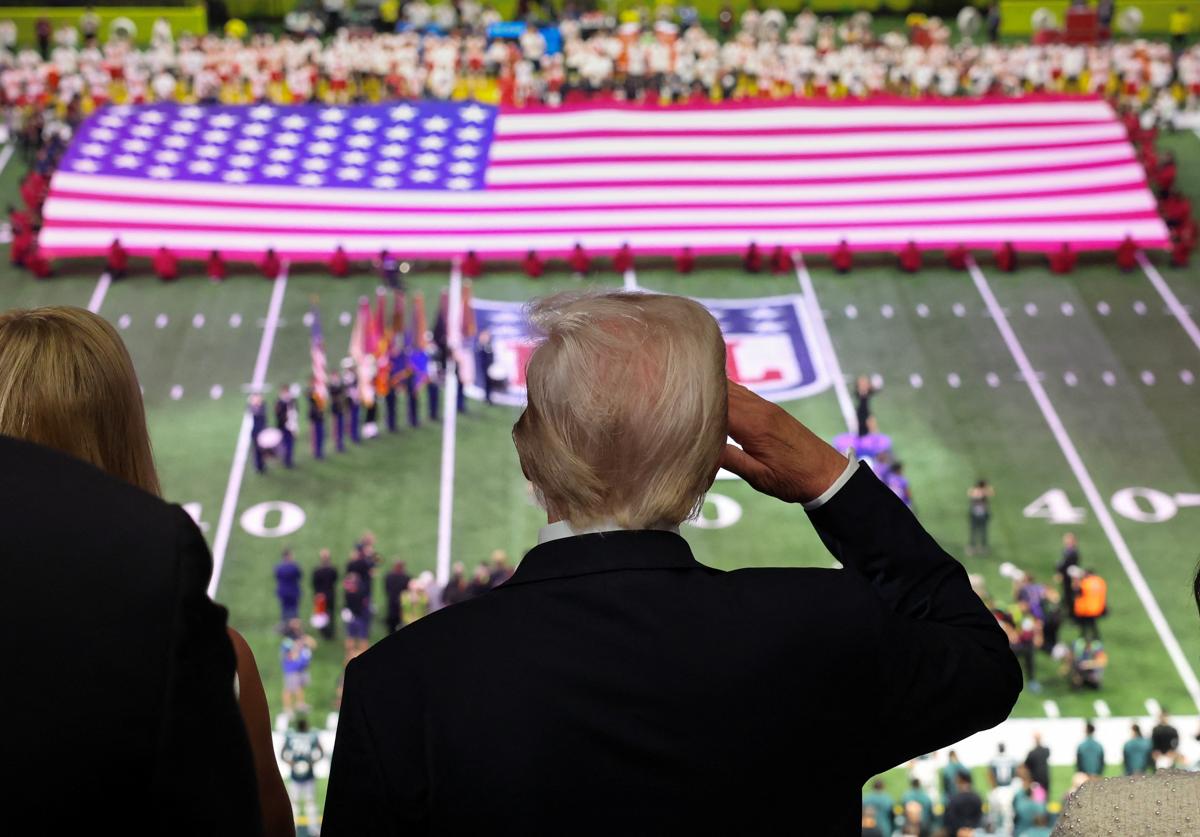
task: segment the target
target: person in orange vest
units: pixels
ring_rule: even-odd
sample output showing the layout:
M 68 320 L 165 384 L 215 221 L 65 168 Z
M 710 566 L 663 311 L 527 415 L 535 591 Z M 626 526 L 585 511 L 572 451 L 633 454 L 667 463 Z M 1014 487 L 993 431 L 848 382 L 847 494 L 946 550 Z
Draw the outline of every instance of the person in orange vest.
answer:
M 1060 249 L 1049 254 L 1048 259 L 1051 272 L 1061 275 L 1070 274 L 1073 270 L 1077 260 L 1077 256 L 1072 250 L 1067 242 L 1064 242 Z
M 165 281 L 173 281 L 178 278 L 178 261 L 174 254 L 164 246 L 160 247 L 153 260 L 153 269 L 160 280 Z
M 920 270 L 922 264 L 922 260 L 920 252 L 914 242 L 910 240 L 900 252 L 898 259 L 899 266 L 902 271 L 909 273 L 914 273 Z
M 1116 250 L 1116 262 L 1118 267 L 1124 272 L 1131 272 L 1136 265 L 1136 257 L 1138 249 L 1136 244 L 1130 235 L 1127 235 Z
M 218 250 L 212 250 L 206 262 L 206 273 L 210 280 L 214 282 L 219 282 L 224 280 L 227 275 L 227 269 L 224 261 Z
M 27 226 L 13 227 L 13 235 L 10 247 L 10 259 L 12 264 L 16 266 L 25 266 L 28 259 L 36 247 L 36 240 L 31 227 Z
M 590 269 L 590 259 L 584 250 L 581 244 L 577 242 L 574 247 L 568 259 L 568 264 L 574 274 L 581 276 L 587 275 Z
M 541 277 L 544 272 L 544 264 L 538 255 L 535 250 L 529 250 L 522 261 L 522 269 L 526 276 L 536 279 Z
M 695 259 L 690 247 L 685 246 L 675 257 L 675 264 L 677 272 L 681 274 L 689 274 L 694 271 L 695 263 Z
M 772 253 L 770 261 L 770 269 L 773 274 L 785 274 L 793 272 L 795 268 L 795 264 L 790 254 L 781 246 L 776 246 Z
M 615 272 L 622 275 L 634 268 L 634 258 L 629 244 L 625 242 L 613 257 L 613 267 Z
M 751 241 L 743 256 L 743 267 L 746 272 L 751 273 L 759 273 L 762 269 L 762 255 L 755 241 Z
M 469 250 L 466 255 L 462 265 L 462 277 L 470 279 L 479 279 L 483 274 L 483 263 L 474 250 Z
M 846 240 L 842 239 L 833 252 L 831 256 L 831 263 L 836 272 L 843 274 L 848 273 L 852 267 L 852 254 L 850 249 Z
M 963 245 L 958 244 L 946 252 L 946 257 L 947 263 L 952 269 L 959 270 L 964 270 L 966 267 L 968 252 Z
M 263 276 L 268 279 L 273 280 L 277 279 L 281 271 L 282 266 L 280 259 L 273 248 L 269 248 L 266 252 L 264 259 L 260 264 L 260 270 Z
M 1010 273 L 1015 271 L 1017 266 L 1017 255 L 1014 247 L 1011 242 L 1005 242 L 996 252 L 994 257 L 997 268 L 1001 271 Z
M 36 278 L 43 279 L 50 277 L 52 273 L 52 266 L 50 262 L 35 243 L 32 251 L 26 260 L 26 264 L 30 269 Z
M 343 278 L 348 276 L 350 271 L 350 261 L 342 245 L 338 245 L 330 260 L 329 265 L 331 273 L 334 277 Z
M 1086 640 L 1100 640 L 1097 620 L 1107 613 L 1107 585 L 1104 579 L 1091 570 L 1073 566 L 1069 571 L 1072 576 L 1075 593 L 1073 601 L 1073 616 L 1080 628 L 1082 637 Z
M 128 255 L 118 239 L 115 237 L 110 246 L 106 264 L 106 268 L 111 278 L 115 280 L 124 277 L 128 268 Z

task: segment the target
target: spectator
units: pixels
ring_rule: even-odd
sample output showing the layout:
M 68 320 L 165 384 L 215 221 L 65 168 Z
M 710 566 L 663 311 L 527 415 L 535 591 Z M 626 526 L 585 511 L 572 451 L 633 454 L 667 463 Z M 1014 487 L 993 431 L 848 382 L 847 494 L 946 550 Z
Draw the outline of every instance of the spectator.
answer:
M 181 508 L 162 503 L 137 379 L 129 355 L 114 327 L 98 315 L 76 308 L 44 308 L 0 313 L 0 393 L 0 453 L 6 476 L 0 483 L 0 524 L 6 534 L 7 580 L 21 590 L 52 590 L 63 609 L 33 655 L 28 654 L 26 626 L 36 623 L 45 606 L 38 596 L 11 598 L 0 619 L 0 651 L 5 658 L 22 659 L 23 679 L 37 688 L 3 690 L 0 705 L 4 717 L 22 719 L 7 730 L 0 779 L 6 794 L 6 822 L 38 822 L 39 832 L 80 833 L 95 827 L 96 813 L 137 791 L 139 804 L 122 813 L 122 830 L 129 833 L 172 833 L 184 822 L 195 833 L 290 835 L 287 796 L 274 761 L 266 702 L 254 657 L 239 634 L 226 627 L 226 612 L 206 595 L 212 563 L 199 529 Z M 80 741 L 104 755 L 104 768 L 71 792 L 71 805 L 64 805 L 59 781 L 63 764 L 79 757 Z M 87 672 L 89 712 L 78 713 L 79 678 L 62 676 L 63 661 L 74 661 Z M 77 511 L 70 526 L 61 525 L 64 508 Z M 236 675 L 240 688 L 236 697 L 230 687 Z
M 947 763 L 941 768 L 941 790 L 944 803 L 948 804 L 950 800 L 958 790 L 957 779 L 960 775 L 970 775 L 970 771 L 959 761 L 956 751 L 950 750 L 947 757 Z
M 401 602 L 404 624 L 412 624 L 427 614 L 429 609 L 429 599 L 427 591 L 429 580 L 420 576 L 410 580 L 406 590 L 401 593 Z M 428 572 L 421 575 L 428 576 Z
M 964 572 L 872 474 L 827 445 L 781 408 L 726 380 L 726 347 L 719 326 L 702 305 L 683 297 L 613 292 L 553 297 L 531 306 L 530 318 L 544 338 L 527 365 L 529 402 L 513 433 L 521 468 L 548 509 L 548 525 L 505 587 L 421 621 L 361 655 L 348 666 L 325 812 L 326 837 L 397 830 L 610 833 L 628 827 L 628 812 L 637 811 L 638 830 L 654 833 L 780 831 L 802 819 L 806 834 L 847 833 L 860 821 L 844 777 L 864 765 L 882 769 L 998 722 L 1008 714 L 1020 691 L 1020 670 Z M 675 527 L 692 513 L 722 465 L 771 497 L 808 504 L 811 519 L 845 569 L 717 572 L 698 564 Z M 849 748 L 838 746 L 840 732 L 874 700 L 876 683 L 902 677 L 885 720 Z M 563 775 L 566 754 L 589 763 L 589 781 Z M 825 757 L 797 773 L 795 755 L 801 742 Z M 443 803 L 430 804 L 424 790 L 435 777 Z M 478 705 L 482 693 L 487 712 L 455 712 L 455 706 Z M 599 425 L 623 427 L 618 447 Z M 482 635 L 500 653 L 473 653 Z M 866 657 L 884 661 L 885 671 L 859 664 Z M 427 748 L 429 729 L 439 729 L 438 747 Z M 712 621 L 733 606 L 739 619 Z
M 486 564 L 480 564 L 477 568 L 467 589 L 467 598 L 476 598 L 491 589 L 491 573 Z
M 404 623 L 401 607 L 401 594 L 407 590 L 411 579 L 406 569 L 406 563 L 398 559 L 384 579 L 386 602 L 386 624 L 388 634 L 393 633 Z
M 1150 772 L 1152 765 L 1151 751 L 1152 747 L 1151 741 L 1143 735 L 1140 725 L 1134 723 L 1131 728 L 1131 737 L 1125 744 L 1123 748 L 1124 775 L 1134 775 Z
M 295 562 L 291 548 L 283 550 L 280 561 L 274 569 L 274 575 L 276 582 L 276 596 L 279 601 L 281 614 L 280 629 L 284 628 L 298 616 L 298 608 L 301 591 L 302 570 Z
M 347 624 L 347 636 L 345 646 L 345 658 L 347 663 L 369 648 L 369 638 L 371 614 L 369 595 L 366 590 L 366 585 L 359 574 L 347 571 L 343 580 L 343 593 L 345 605 L 342 618 Z
M 514 572 L 508 563 L 508 556 L 506 551 L 501 549 L 496 549 L 491 554 L 490 559 L 491 563 L 490 572 L 490 585 L 493 587 L 499 586 L 508 580 Z
M 1103 747 L 1095 737 L 1095 726 L 1090 722 L 1086 722 L 1086 737 L 1077 747 L 1076 765 L 1077 771 L 1092 777 L 1102 776 L 1104 772 L 1105 756 Z
M 443 606 L 448 606 L 465 600 L 469 597 L 468 588 L 468 583 L 465 576 L 465 566 L 460 562 L 455 562 L 452 567 L 451 575 L 443 589 L 441 599 Z
M 338 612 L 336 594 L 338 575 L 338 569 L 332 564 L 330 549 L 321 549 L 319 555 L 319 562 L 317 567 L 313 569 L 311 580 L 314 597 L 314 613 L 317 609 L 316 599 L 320 599 L 323 611 L 327 616 L 322 625 L 317 626 L 324 638 L 333 639 L 336 632 L 334 615 Z

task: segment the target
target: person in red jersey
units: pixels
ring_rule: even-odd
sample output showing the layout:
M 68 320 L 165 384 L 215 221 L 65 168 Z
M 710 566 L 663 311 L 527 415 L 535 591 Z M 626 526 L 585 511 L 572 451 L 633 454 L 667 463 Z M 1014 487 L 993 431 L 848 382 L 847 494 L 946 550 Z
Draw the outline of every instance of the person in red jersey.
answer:
M 964 270 L 966 266 L 968 254 L 967 248 L 960 244 L 953 247 L 946 252 L 946 257 L 947 263 L 952 269 L 959 270 Z
M 622 275 L 634 268 L 634 258 L 629 244 L 625 242 L 613 257 L 613 263 L 614 271 Z
M 483 274 L 483 263 L 474 250 L 468 251 L 462 264 L 462 274 L 464 278 L 473 279 L 479 279 Z
M 1154 173 L 1154 183 L 1158 190 L 1170 192 L 1174 187 L 1175 182 L 1177 175 L 1177 165 L 1174 156 L 1167 152 L 1160 161 L 1157 169 Z
M 161 246 L 157 252 L 153 259 L 153 269 L 160 280 L 165 281 L 172 281 L 178 278 L 178 260 L 174 254 L 164 246 Z
M 1122 271 L 1127 272 L 1132 271 L 1136 265 L 1136 257 L 1138 249 L 1136 244 L 1130 235 L 1127 235 L 1116 249 L 1116 262 L 1118 266 Z
M 1190 260 L 1192 260 L 1192 245 L 1186 241 L 1184 241 L 1182 236 L 1177 235 L 1171 242 L 1171 267 L 1187 267 Z
M 10 204 L 7 208 L 9 222 L 11 231 L 15 235 L 19 230 L 32 227 L 32 219 L 27 212 L 20 210 Z
M 36 247 L 36 239 L 30 226 L 13 227 L 13 235 L 10 250 L 10 259 L 12 264 L 18 266 L 25 266 L 28 259 Z
M 1061 275 L 1068 274 L 1073 271 L 1077 260 L 1077 257 L 1067 242 L 1064 242 L 1059 250 L 1053 252 L 1048 256 L 1050 269 L 1053 273 Z
M 580 243 L 576 243 L 568 259 L 568 264 L 574 274 L 582 276 L 587 274 L 590 269 L 590 258 Z
M 47 180 L 37 171 L 33 170 L 20 185 L 20 194 L 30 214 L 35 216 L 39 214 L 46 197 Z
M 900 252 L 898 258 L 900 270 L 909 273 L 914 273 L 920 270 L 922 264 L 922 260 L 920 252 L 913 241 L 909 241 Z
M 219 282 L 224 280 L 227 275 L 227 269 L 224 261 L 218 250 L 212 250 L 206 262 L 206 273 L 210 280 L 214 282 Z
M 260 265 L 260 270 L 263 276 L 268 279 L 273 280 L 277 279 L 280 274 L 282 267 L 281 261 L 273 248 L 269 248 L 266 252 L 265 256 Z
M 1147 174 L 1152 174 L 1158 168 L 1159 160 L 1157 150 L 1152 143 L 1147 142 L 1142 144 L 1139 148 L 1139 155 L 1143 166 Z
M 793 272 L 795 268 L 795 264 L 793 259 L 789 252 L 782 246 L 776 246 L 773 251 L 770 260 L 770 269 L 773 274 L 787 274 Z
M 677 272 L 681 274 L 689 274 L 693 272 L 695 265 L 695 259 L 691 248 L 686 246 L 675 256 L 675 264 Z
M 1191 207 L 1189 199 L 1177 190 L 1171 190 L 1162 201 L 1160 205 L 1160 212 L 1169 227 L 1176 227 L 1180 225 L 1191 216 Z
M 107 271 L 112 279 L 120 279 L 125 275 L 128 269 L 128 255 L 118 239 L 114 239 L 110 246 L 106 265 Z
M 535 250 L 529 250 L 525 256 L 521 263 L 522 269 L 526 276 L 530 278 L 540 278 L 544 272 L 544 263 Z
M 842 274 L 848 273 L 852 267 L 852 254 L 850 249 L 846 240 L 842 239 L 834 250 L 831 256 L 831 262 L 835 271 Z
M 762 256 L 756 242 L 751 241 L 743 256 L 743 267 L 746 272 L 751 273 L 757 273 L 761 272 L 763 264 Z
M 336 249 L 330 260 L 329 265 L 331 273 L 334 277 L 343 278 L 348 276 L 350 271 L 350 261 L 342 245 L 339 245 Z
M 995 252 L 995 261 L 997 269 L 1001 271 L 1010 273 L 1015 271 L 1017 266 L 1017 255 L 1014 247 L 1011 242 L 1006 242 Z
M 50 262 L 38 247 L 35 242 L 32 252 L 26 257 L 26 264 L 37 279 L 44 279 L 50 277 L 52 273 L 52 266 Z

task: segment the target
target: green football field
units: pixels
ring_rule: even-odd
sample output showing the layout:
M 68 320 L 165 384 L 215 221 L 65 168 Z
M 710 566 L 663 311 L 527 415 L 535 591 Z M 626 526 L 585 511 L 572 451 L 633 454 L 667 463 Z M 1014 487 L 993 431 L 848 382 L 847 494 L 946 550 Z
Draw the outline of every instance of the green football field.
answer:
M 1107 258 L 1085 259 L 1070 277 L 1054 277 L 1031 257 L 1015 275 L 997 274 L 984 254 L 975 273 L 949 271 L 934 254 L 921 274 L 903 277 L 882 259 L 841 277 L 816 258 L 797 276 L 744 276 L 734 263 L 710 264 L 684 278 L 663 263 L 639 262 L 635 281 L 640 288 L 712 299 L 803 294 L 803 304 L 822 313 L 814 335 L 826 369 L 844 376 L 825 391 L 784 405 L 827 439 L 847 429 L 845 384 L 861 373 L 883 378 L 874 413 L 906 468 L 921 521 L 1002 603 L 1011 600 L 1012 586 L 998 570 L 1007 561 L 1049 582 L 1064 531 L 1077 532 L 1084 561 L 1109 581 L 1110 614 L 1100 625 L 1111 660 L 1102 692 L 1073 693 L 1048 657 L 1039 658 L 1041 692 L 1024 692 L 1013 715 L 1020 718 L 1146 715 L 1148 699 L 1185 716 L 1197 713 L 1200 626 L 1190 584 L 1200 553 L 1200 280 L 1200 268 L 1175 272 L 1153 253 L 1147 268 L 1122 275 Z M 322 315 L 331 366 L 345 353 L 357 299 L 374 292 L 378 279 L 365 267 L 348 280 L 333 280 L 322 267 L 296 266 L 276 285 L 244 269 L 219 286 L 206 281 L 193 264 L 180 282 L 163 286 L 136 260 L 132 277 L 104 286 L 99 261 L 60 265 L 58 276 L 40 283 L 9 267 L 6 251 L 0 273 L 0 308 L 57 304 L 91 306 L 117 325 L 137 365 L 165 495 L 190 507 L 213 546 L 219 572 L 216 596 L 254 649 L 274 713 L 280 711 L 279 620 L 272 570 L 284 546 L 294 549 L 307 578 L 320 548 L 330 548 L 340 566 L 364 531 L 374 532 L 385 566 L 402 557 L 412 573 L 435 568 L 442 486 L 443 426 L 429 421 L 313 460 L 304 416 L 293 471 L 273 465 L 264 476 L 236 456 L 248 392 L 258 373 L 272 398 L 279 385 L 308 381 L 309 331 L 302 318 L 316 299 Z M 472 569 L 498 548 L 516 559 L 531 546 L 544 519 L 532 502 L 509 437 L 518 409 L 470 402 L 453 435 L 451 554 Z M 737 480 L 722 480 L 704 513 L 708 525 L 685 529 L 699 560 L 719 567 L 832 565 L 800 510 L 760 496 Z M 561 272 L 535 282 L 515 273 L 492 271 L 474 284 L 477 298 L 517 301 L 586 284 Z M 966 490 L 979 477 L 995 485 L 990 555 L 966 556 Z M 319 727 L 333 706 L 343 658 L 340 634 L 318 647 L 308 699 Z M 1185 133 L 1165 140 L 1180 156 L 1181 178 L 1195 200 L 1200 198 L 1200 139 Z M 449 283 L 447 266 L 416 264 L 406 281 L 425 295 L 432 325 L 438 294 Z M 14 201 L 21 167 L 14 159 L 0 175 L 0 194 Z M 603 263 L 587 285 L 619 288 L 623 281 Z M 376 612 L 383 613 L 381 578 L 376 584 Z

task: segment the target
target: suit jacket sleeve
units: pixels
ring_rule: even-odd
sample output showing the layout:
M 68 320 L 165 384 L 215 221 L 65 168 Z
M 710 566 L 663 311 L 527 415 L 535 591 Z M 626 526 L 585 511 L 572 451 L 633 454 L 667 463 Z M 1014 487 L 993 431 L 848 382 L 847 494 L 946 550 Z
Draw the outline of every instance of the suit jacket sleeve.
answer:
M 206 545 L 192 519 L 178 506 L 171 508 L 176 520 L 174 610 L 156 768 L 156 802 L 171 834 L 261 835 L 262 826 L 252 754 L 233 689 L 236 659 L 226 632 L 226 610 L 212 602 L 206 593 L 213 565 Z
M 972 590 L 963 566 L 945 552 L 923 528 L 906 506 L 865 467 L 860 467 L 842 489 L 824 505 L 808 514 L 827 548 L 848 570 L 865 576 L 878 595 L 881 605 L 874 661 L 863 660 L 882 673 L 878 722 L 866 765 L 873 772 L 883 771 L 909 758 L 936 750 L 1006 719 L 1023 685 L 1020 668 L 994 616 Z
M 389 701 L 388 709 L 370 713 L 371 721 L 386 724 L 390 721 L 407 728 L 414 720 L 407 715 L 419 713 L 403 701 L 403 686 L 389 684 L 364 673 L 365 659 L 355 659 L 346 668 L 341 706 L 322 823 L 323 837 L 381 837 L 407 831 L 420 834 L 428 829 L 419 821 L 425 814 L 421 775 L 420 738 L 410 730 L 375 729 L 368 722 L 367 702 L 373 696 Z M 403 742 L 402 750 L 388 753 L 387 765 L 395 774 L 390 781 L 384 774 L 384 763 L 376 749 L 376 741 Z M 387 694 L 380 695 L 375 691 L 380 685 Z

